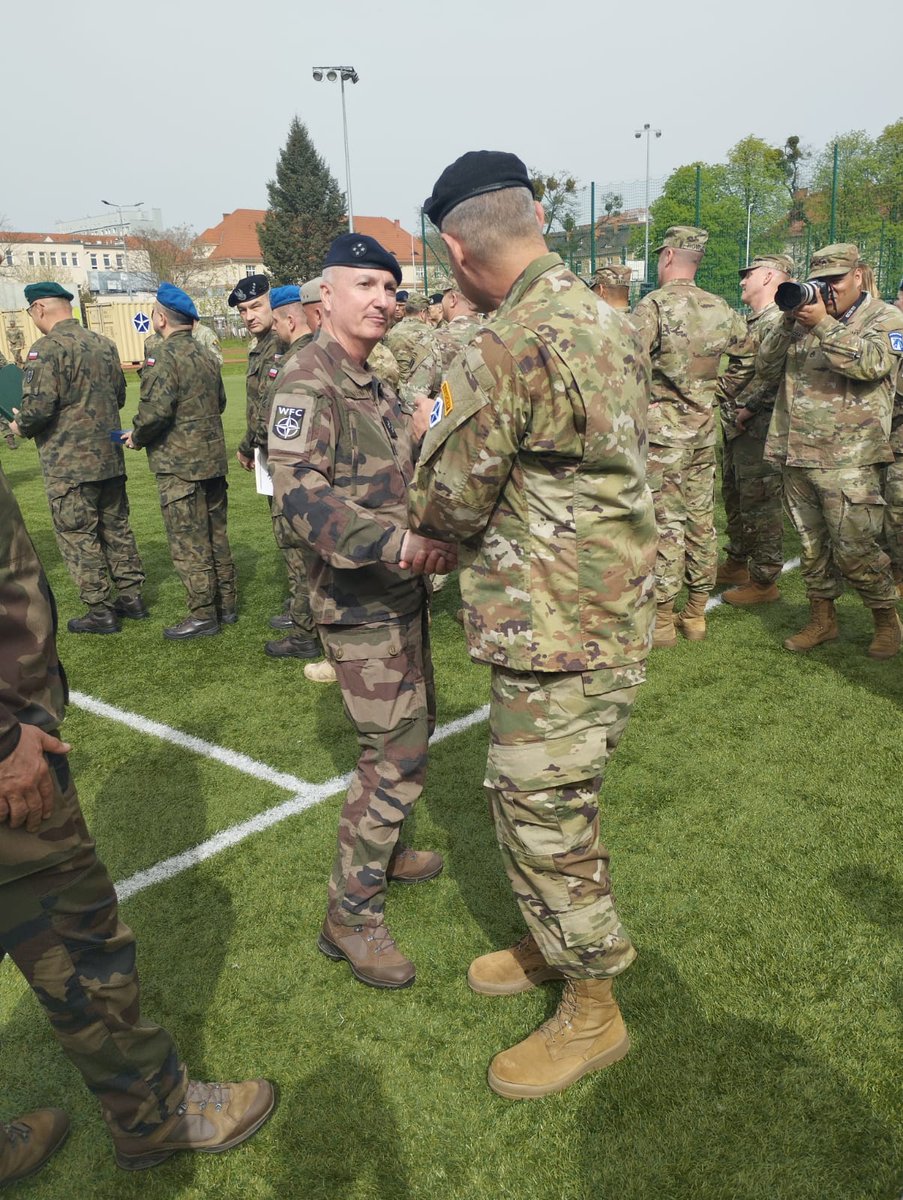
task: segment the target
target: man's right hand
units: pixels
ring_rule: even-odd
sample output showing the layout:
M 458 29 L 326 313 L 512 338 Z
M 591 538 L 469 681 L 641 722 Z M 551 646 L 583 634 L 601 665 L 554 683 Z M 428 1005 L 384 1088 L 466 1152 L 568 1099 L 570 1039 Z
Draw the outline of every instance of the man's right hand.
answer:
M 457 566 L 457 547 L 451 544 L 428 538 L 407 529 L 403 540 L 399 565 L 418 574 L 447 574 Z
M 236 450 L 236 457 L 242 468 L 247 471 L 251 471 L 254 470 L 254 459 L 246 456 L 240 450 Z
M 12 829 L 24 825 L 28 832 L 35 833 L 53 811 L 54 791 L 50 768 L 45 757 L 47 753 L 68 754 L 72 747 L 35 726 L 22 723 L 19 742 L 14 751 L 0 762 L 0 825 L 7 822 Z
M 745 432 L 747 423 L 754 416 L 754 412 L 750 409 L 744 406 L 737 410 L 734 419 L 734 424 L 741 432 Z

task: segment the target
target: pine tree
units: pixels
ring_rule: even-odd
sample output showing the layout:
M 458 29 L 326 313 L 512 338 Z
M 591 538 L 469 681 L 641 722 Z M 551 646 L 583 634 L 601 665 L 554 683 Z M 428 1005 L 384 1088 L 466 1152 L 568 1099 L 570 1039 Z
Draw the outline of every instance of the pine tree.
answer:
M 331 241 L 348 226 L 344 194 L 322 158 L 315 149 L 305 126 L 295 117 L 292 121 L 286 142 L 276 167 L 276 178 L 267 183 L 269 211 L 257 229 L 263 259 L 276 284 L 300 283 L 319 274 L 326 251 Z

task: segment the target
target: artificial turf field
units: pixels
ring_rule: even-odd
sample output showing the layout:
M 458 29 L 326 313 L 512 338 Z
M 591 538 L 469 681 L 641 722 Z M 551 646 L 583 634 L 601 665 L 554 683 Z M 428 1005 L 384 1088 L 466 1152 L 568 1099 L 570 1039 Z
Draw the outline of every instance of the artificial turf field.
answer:
M 24 1197 L 390 1200 L 867 1200 L 896 1200 L 903 1190 L 903 903 L 900 822 L 902 658 L 877 664 L 864 657 L 872 622 L 854 596 L 839 603 L 843 639 L 803 657 L 784 652 L 780 641 L 801 625 L 806 606 L 798 571 L 784 576 L 782 603 L 747 612 L 717 608 L 706 642 L 655 652 L 634 715 L 606 777 L 603 820 L 621 910 L 641 953 L 616 990 L 634 1042 L 629 1057 L 553 1098 L 511 1103 L 489 1092 L 486 1063 L 555 1010 L 557 984 L 505 999 L 474 996 L 464 982 L 469 959 L 519 938 L 522 925 L 500 866 L 481 787 L 487 727 L 479 722 L 435 745 L 425 791 L 406 840 L 444 853 L 447 869 L 434 884 L 390 889 L 388 923 L 419 971 L 414 987 L 394 994 L 364 987 L 315 949 L 341 798 L 339 793 L 124 901 L 123 914 L 137 932 L 145 1014 L 171 1028 L 196 1079 L 231 1079 L 264 1073 L 280 1087 L 278 1112 L 253 1141 L 224 1157 L 180 1155 L 152 1171 L 131 1175 L 117 1170 L 96 1104 L 56 1045 L 38 1006 L 9 961 L 0 965 L 0 1120 L 44 1103 L 65 1107 L 74 1121 L 70 1141 L 42 1173 L 13 1192 Z M 216 638 L 168 644 L 160 629 L 184 616 L 184 593 L 171 568 L 154 485 L 142 453 L 127 456 L 133 524 L 147 571 L 152 620 L 128 623 L 119 637 L 59 636 L 71 688 L 317 784 L 350 771 L 357 755 L 336 688 L 306 683 L 300 662 L 266 659 L 267 618 L 281 607 L 285 581 L 263 500 L 232 459 L 229 532 L 239 571 L 240 622 Z M 290 790 L 72 705 L 64 728 L 84 809 L 113 877 L 121 881 L 285 800 Z M 469 662 L 454 615 L 458 592 L 452 584 L 436 598 L 432 629 L 441 725 L 468 715 L 487 701 L 488 670 Z M 58 556 L 33 445 L 11 453 L 0 443 L 3 462 L 57 594 L 62 624 L 82 608 Z M 227 369 L 227 441 L 233 454 L 243 429 L 244 381 L 237 367 Z M 124 425 L 134 412 L 138 391 L 131 380 Z

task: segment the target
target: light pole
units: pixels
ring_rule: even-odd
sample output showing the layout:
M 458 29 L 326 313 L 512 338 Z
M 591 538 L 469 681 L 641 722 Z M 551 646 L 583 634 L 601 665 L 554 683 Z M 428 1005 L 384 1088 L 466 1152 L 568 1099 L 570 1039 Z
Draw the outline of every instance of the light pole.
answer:
M 313 67 L 313 77 L 315 81 L 322 81 L 325 73 L 326 79 L 330 81 L 340 80 L 346 174 L 346 190 L 348 210 L 348 222 L 349 232 L 354 232 L 349 149 L 347 121 L 344 85 L 347 80 L 355 84 L 360 80 L 354 66 Z
M 650 167 L 650 135 L 654 133 L 656 138 L 661 138 L 661 130 L 652 128 L 649 123 L 645 123 L 641 130 L 635 131 L 635 138 L 646 137 L 646 164 L 645 187 L 645 228 L 644 251 L 644 281 L 648 282 L 650 218 L 649 207 Z
M 123 243 L 124 259 L 126 271 L 127 293 L 131 300 L 132 294 L 131 277 L 128 265 L 128 255 L 125 236 L 123 217 L 123 209 L 128 208 L 139 209 L 144 202 L 136 202 L 132 204 L 123 205 L 118 203 L 101 200 L 104 205 L 117 209 L 119 217 L 119 228 Z

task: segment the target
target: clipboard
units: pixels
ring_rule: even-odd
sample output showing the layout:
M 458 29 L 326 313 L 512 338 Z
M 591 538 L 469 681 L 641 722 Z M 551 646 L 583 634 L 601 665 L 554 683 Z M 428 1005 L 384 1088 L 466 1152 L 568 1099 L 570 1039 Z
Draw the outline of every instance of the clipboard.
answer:
M 8 422 L 15 420 L 14 408 L 21 408 L 23 375 L 22 371 L 17 365 L 10 363 L 0 369 L 0 413 Z

